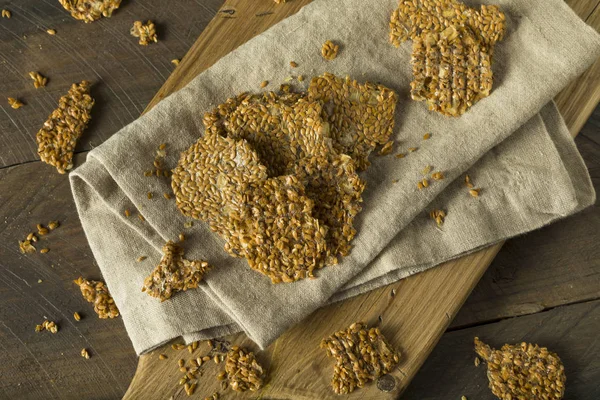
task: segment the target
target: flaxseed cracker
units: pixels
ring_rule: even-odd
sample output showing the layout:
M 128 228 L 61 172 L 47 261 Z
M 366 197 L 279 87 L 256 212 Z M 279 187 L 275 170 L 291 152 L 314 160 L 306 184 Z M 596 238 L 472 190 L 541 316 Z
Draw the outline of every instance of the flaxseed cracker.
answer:
M 305 186 L 306 196 L 314 202 L 313 216 L 329 228 L 326 236 L 327 250 L 327 265 L 337 264 L 337 257 L 348 255 L 351 247 L 350 243 L 356 234 L 356 230 L 353 225 L 354 219 L 362 209 L 362 194 L 365 188 L 365 181 L 358 176 L 353 160 L 344 154 L 325 157 L 314 157 L 301 160 L 296 167 L 295 174 Z
M 337 332 L 322 340 L 320 347 L 326 350 L 328 356 L 336 359 L 332 381 L 333 390 L 338 394 L 347 394 L 352 392 L 357 388 L 362 388 L 366 383 L 392 371 L 398 363 L 401 355 L 390 345 L 382 334 L 379 328 L 369 328 L 365 323 L 356 322 L 346 329 Z
M 256 182 L 247 183 L 240 189 L 242 201 L 231 206 L 234 215 L 239 216 L 233 223 L 226 248 L 231 254 L 246 257 L 250 267 L 268 276 L 273 283 L 290 282 L 314 276 L 314 271 L 325 266 L 326 244 L 325 238 L 328 228 L 312 216 L 314 203 L 304 195 L 304 186 L 294 175 L 287 175 Z
M 150 296 L 159 298 L 161 302 L 170 298 L 177 292 L 197 288 L 204 275 L 210 268 L 209 264 L 205 261 L 199 260 L 188 260 L 184 258 L 184 249 L 172 241 L 168 241 L 162 248 L 163 256 L 159 263 L 149 276 L 145 279 L 142 291 L 146 292 Z
M 506 344 L 499 350 L 495 350 L 475 337 L 475 352 L 487 363 L 487 374 L 489 381 L 489 386 L 493 394 L 502 400 L 525 399 L 538 400 L 560 400 L 564 396 L 566 377 L 564 370 L 564 365 L 556 353 L 550 352 L 547 348 L 524 342 L 515 346 Z
M 53 111 L 37 134 L 38 152 L 42 161 L 48 164 L 55 166 L 59 173 L 64 174 L 73 167 L 72 158 L 77 142 L 91 119 L 91 110 L 95 102 L 89 94 L 90 82 L 83 81 L 79 84 L 73 84 L 68 93 L 60 98 L 58 108 Z
M 383 86 L 371 83 L 359 84 L 356 80 L 352 80 L 348 77 L 344 78 L 337 77 L 329 73 L 312 79 L 308 89 L 308 101 L 321 101 L 323 105 L 322 118 L 329 123 L 330 129 L 329 135 L 333 141 L 333 147 L 340 153 L 349 155 L 355 162 L 358 170 L 365 170 L 370 164 L 367 158 L 377 145 L 383 145 L 388 142 L 394 126 L 394 114 L 397 101 L 397 97 L 394 91 Z
M 111 318 L 115 318 L 119 316 L 119 311 L 105 283 L 100 281 L 87 280 L 82 277 L 72 281 L 79 286 L 83 297 L 89 302 L 94 304 L 94 310 L 101 319 Z
M 106 17 L 110 17 L 115 10 L 119 8 L 121 0 L 59 0 L 60 4 L 68 11 L 70 12 L 73 18 L 89 23 L 99 19 L 103 16 Z
M 172 179 L 172 188 L 176 198 L 176 205 L 183 214 L 190 217 L 208 222 L 211 229 L 223 236 L 228 237 L 231 214 L 230 205 L 241 201 L 239 189 L 243 183 L 251 181 L 264 181 L 267 177 L 267 169 L 261 164 L 257 155 L 247 142 L 223 137 L 219 134 L 207 131 L 204 136 L 182 154 L 177 167 L 173 170 Z
M 440 33 L 428 33 L 413 40 L 413 51 L 411 59 L 414 79 L 411 83 L 411 96 L 414 101 L 426 101 L 429 109 L 448 116 L 460 116 L 470 107 L 482 98 L 487 97 L 491 93 L 493 81 L 490 51 L 484 44 L 480 42 L 468 28 L 457 30 L 453 25 Z
M 331 153 L 331 141 L 325 135 L 328 127 L 323 122 L 321 118 L 321 104 L 317 102 L 309 102 L 299 94 L 291 93 L 279 95 L 270 92 L 265 94 L 247 96 L 228 114 L 223 124 L 224 132 L 227 137 L 246 140 L 257 153 L 262 164 L 266 166 L 269 176 L 273 177 L 288 174 L 293 171 L 298 160 L 311 156 Z
M 263 385 L 264 379 L 266 374 L 263 368 L 256 359 L 254 353 L 238 346 L 234 346 L 228 351 L 225 365 L 225 369 L 230 387 L 234 390 L 239 392 L 243 392 L 248 390 L 253 391 L 260 389 Z
M 499 7 L 494 5 L 481 5 L 479 10 L 472 8 L 457 0 L 401 0 L 397 9 L 393 12 L 390 22 L 390 41 L 396 46 L 409 39 L 415 39 L 429 33 L 440 33 L 452 25 L 457 29 L 465 27 L 473 31 L 483 42 L 487 46 L 491 48 L 498 41 L 502 40 L 506 30 L 505 22 L 506 18 L 504 13 L 500 11 Z

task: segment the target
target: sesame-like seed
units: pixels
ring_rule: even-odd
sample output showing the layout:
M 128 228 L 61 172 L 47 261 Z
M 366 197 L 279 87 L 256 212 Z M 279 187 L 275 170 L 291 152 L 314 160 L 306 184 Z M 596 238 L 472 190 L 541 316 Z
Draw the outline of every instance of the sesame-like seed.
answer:
M 128 217 L 131 215 L 131 212 L 127 209 L 124 210 L 124 214 L 127 218 Z
M 54 35 L 56 34 L 56 30 L 54 29 L 48 29 L 46 32 L 50 35 Z
M 18 109 L 24 105 L 21 101 L 15 98 L 9 97 L 8 98 L 8 104 L 14 109 Z
M 157 357 L 161 360 L 164 360 L 168 358 L 168 356 L 164 354 L 159 354 L 159 357 Z
M 144 261 L 147 257 L 145 256 L 140 256 L 135 260 L 138 262 Z
M 49 252 L 51 250 L 48 248 L 42 248 L 40 251 L 40 253 L 44 254 Z
M 89 359 L 90 357 L 90 355 L 87 349 L 83 348 L 81 351 L 81 356 L 86 359 Z
M 78 312 L 74 312 L 73 317 L 76 321 L 80 321 L 81 319 L 81 317 L 79 313 Z
M 260 85 L 261 88 L 265 88 L 269 83 L 269 81 L 265 80 L 266 81 L 262 81 Z
M 469 194 L 473 197 L 479 197 L 480 191 L 482 189 L 476 188 L 469 190 Z
M 430 133 L 426 133 L 425 135 L 424 133 L 423 140 L 427 140 L 431 138 L 431 134 Z
M 431 175 L 433 179 L 439 181 L 439 180 L 443 180 L 445 178 L 443 173 L 440 171 L 436 171 Z
M 299 65 L 294 61 L 290 61 L 290 66 L 293 68 L 295 68 Z

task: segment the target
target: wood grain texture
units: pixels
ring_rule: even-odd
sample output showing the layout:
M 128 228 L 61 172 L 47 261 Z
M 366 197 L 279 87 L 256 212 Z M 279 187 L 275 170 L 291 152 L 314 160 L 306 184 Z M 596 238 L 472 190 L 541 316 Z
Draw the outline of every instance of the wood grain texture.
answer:
M 71 318 L 71 308 L 83 310 L 86 316 L 93 316 L 91 309 L 71 284 L 74 273 L 98 278 L 100 272 L 94 262 L 75 212 L 66 178 L 49 173 L 39 162 L 0 170 L 0 216 L 5 221 L 0 226 L 0 267 L 3 272 L 0 279 L 0 345 L 7 361 L 0 368 L 0 398 L 118 398 L 123 393 L 134 370 L 135 358 L 121 321 L 101 321 L 92 318 L 83 320 L 76 326 Z M 403 299 L 397 296 L 393 303 L 385 304 L 385 297 L 373 292 L 363 299 L 359 298 L 320 311 L 309 319 L 331 320 L 331 315 L 346 315 L 341 323 L 366 314 L 368 322 L 378 322 L 377 316 L 382 313 L 384 333 L 396 337 L 394 332 L 401 332 L 400 346 L 405 354 L 414 353 L 423 360 L 438 340 L 435 335 L 424 338 L 426 344 L 421 351 L 403 342 L 409 325 L 395 319 L 393 310 Z M 534 282 L 526 282 L 536 274 L 515 274 L 513 282 L 521 292 L 528 292 L 529 299 L 547 290 L 554 280 L 583 290 L 558 291 L 554 297 L 549 292 L 546 304 L 567 304 L 593 295 L 592 286 L 586 286 L 591 266 L 584 258 L 576 259 L 577 263 L 569 264 L 568 275 L 560 263 L 535 264 L 538 253 L 530 251 L 529 260 L 535 270 L 550 275 L 538 288 Z M 190 51 L 178 69 L 185 78 L 171 77 L 155 98 L 153 104 L 172 90 L 178 88 L 202 70 L 211 65 L 222 55 L 237 47 L 241 28 L 240 19 L 233 25 L 229 14 L 223 13 L 212 24 L 229 33 L 223 39 L 210 29 Z M 47 239 L 52 249 L 46 260 L 39 255 L 21 256 L 16 245 L 17 238 L 50 214 L 66 222 L 63 228 Z M 155 372 L 142 381 L 140 373 L 131 386 L 142 384 L 152 391 L 152 396 L 165 393 L 186 397 L 170 378 L 175 369 L 173 357 L 161 364 L 152 358 L 141 358 L 140 371 L 154 363 Z M 588 81 L 578 80 L 572 89 L 582 107 L 560 108 L 568 121 L 585 120 L 598 101 L 583 94 L 595 87 L 593 72 Z M 272 353 L 271 369 L 276 373 L 291 376 L 296 371 L 286 368 L 291 359 L 297 365 L 296 352 L 291 356 L 275 346 L 261 357 L 266 363 Z M 594 247 L 586 242 L 571 243 L 568 234 L 558 236 L 550 231 L 539 239 L 539 243 L 550 242 L 561 248 L 584 253 Z M 329 379 L 331 360 L 324 360 L 323 354 L 315 353 L 314 364 L 308 361 L 302 368 L 326 383 Z M 43 315 L 58 319 L 61 331 L 55 336 L 34 336 L 33 327 Z M 281 340 L 287 340 L 284 349 L 296 338 L 304 339 L 303 333 L 315 335 L 312 340 L 319 340 L 322 326 L 305 323 L 288 332 Z M 508 284 L 496 290 L 495 296 L 478 301 L 477 306 L 484 308 L 486 300 L 492 307 L 523 299 L 511 295 Z M 301 385 L 281 388 L 281 398 L 292 398 L 291 393 L 309 398 L 310 381 L 305 390 Z M 260 33 L 260 18 L 270 18 L 273 23 L 283 18 L 276 12 L 251 20 L 248 38 Z M 569 2 L 583 16 L 597 8 L 581 0 Z M 244 1 L 229 1 L 222 9 L 235 9 L 238 19 L 244 10 Z M 79 357 L 80 344 L 90 342 L 92 359 L 86 361 Z M 272 9 L 271 1 L 262 1 L 254 4 L 253 15 Z M 476 314 L 467 324 L 489 321 L 489 314 Z M 432 389 L 423 385 L 415 398 L 425 398 L 432 393 Z M 205 47 L 217 40 L 221 51 L 207 52 Z M 503 318 L 518 309 L 510 306 L 496 314 Z M 406 293 L 412 293 L 407 280 L 396 284 Z M 398 383 L 403 386 L 408 380 L 398 370 Z M 214 383 L 211 374 L 218 370 L 212 363 L 207 382 Z M 105 107 L 113 107 L 114 95 L 108 95 Z M 300 1 L 294 0 L 284 7 L 300 7 Z M 120 77 L 119 84 L 126 86 L 129 75 Z M 193 4 L 184 0 L 184 5 L 173 5 L 172 10 L 181 7 Z M 202 394 L 208 394 L 210 386 L 202 387 Z M 43 284 L 37 284 L 37 275 L 42 276 Z M 454 299 L 458 309 L 463 299 Z M 575 125 L 570 121 L 571 132 L 575 132 Z M 189 16 L 178 14 L 177 18 L 184 19 Z M 549 251 L 552 246 L 544 246 L 543 251 Z M 453 365 L 451 361 L 446 361 L 446 368 Z M 443 327 L 435 326 L 441 335 Z M 579 115 L 581 108 L 589 112 Z M 576 235 L 580 227 L 573 225 Z M 148 57 L 148 64 L 156 62 Z M 491 258 L 481 257 L 487 263 Z
M 600 342 L 598 338 L 598 327 L 600 323 L 600 301 L 596 300 L 584 303 L 561 307 L 541 313 L 471 328 L 449 333 L 444 336 L 402 398 L 404 400 L 434 400 L 459 399 L 464 395 L 470 400 L 492 400 L 496 399 L 488 388 L 488 382 L 485 371 L 486 367 L 483 363 L 478 367 L 474 366 L 473 338 L 476 336 L 498 349 L 505 343 L 519 343 L 523 341 L 539 344 L 559 354 L 564 364 L 567 377 L 565 399 L 582 400 L 595 400 L 600 398 L 600 362 L 597 357 L 600 352 Z
M 163 83 L 175 68 L 170 60 L 183 57 L 221 5 L 222 0 L 180 1 L 147 0 L 141 1 L 124 0 L 111 19 L 104 18 L 91 24 L 86 24 L 71 17 L 56 0 L 0 1 L 1 7 L 12 11 L 12 19 L 0 18 L 0 123 L 0 167 L 13 165 L 38 159 L 35 135 L 47 117 L 56 106 L 58 98 L 64 94 L 72 83 L 85 79 L 96 83 L 91 93 L 97 101 L 92 113 L 92 123 L 79 143 L 77 151 L 83 151 L 99 145 L 118 130 L 138 117 Z M 152 19 L 157 25 L 159 42 L 145 47 L 138 44 L 137 39 L 130 36 L 129 31 L 134 21 Z M 47 87 L 36 90 L 28 74 L 29 71 L 38 71 L 49 78 Z M 11 109 L 6 102 L 7 97 L 17 97 L 27 105 L 17 110 Z M 54 37 L 45 32 L 50 27 L 58 31 Z

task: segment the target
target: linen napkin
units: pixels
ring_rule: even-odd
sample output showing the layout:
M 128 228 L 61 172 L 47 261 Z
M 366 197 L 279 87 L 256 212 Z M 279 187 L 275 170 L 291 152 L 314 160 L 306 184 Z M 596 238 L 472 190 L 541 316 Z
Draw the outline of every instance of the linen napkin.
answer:
M 594 195 L 585 168 L 554 106 L 548 103 L 566 84 L 584 71 L 600 54 L 600 37 L 560 0 L 533 2 L 525 0 L 495 0 L 507 16 L 507 34 L 494 51 L 494 91 L 460 118 L 452 119 L 427 111 L 425 105 L 409 100 L 410 64 L 410 42 L 397 49 L 388 43 L 388 22 L 397 0 L 381 0 L 377 5 L 359 0 L 316 0 L 301 11 L 243 45 L 88 154 L 88 160 L 70 176 L 76 204 L 88 241 L 118 306 L 137 353 L 142 353 L 180 335 L 188 339 L 209 338 L 242 330 L 261 347 L 265 347 L 288 328 L 328 302 L 343 299 L 424 270 L 439 263 L 539 227 L 593 203 Z M 394 137 L 398 153 L 410 147 L 420 147 L 401 161 L 392 156 L 371 158 L 372 165 L 365 174 L 364 209 L 354 224 L 358 231 L 352 252 L 339 265 L 319 270 L 318 279 L 274 285 L 264 276 L 250 269 L 244 260 L 231 258 L 223 251 L 223 241 L 198 220 L 188 231 L 183 228 L 187 220 L 176 208 L 173 200 L 146 198 L 146 192 L 170 192 L 169 180 L 142 175 L 152 164 L 155 151 L 162 142 L 168 143 L 167 165 L 174 167 L 180 154 L 203 133 L 202 114 L 234 94 L 256 90 L 264 79 L 278 84 L 291 74 L 314 76 L 327 72 L 382 83 L 399 93 Z M 199 289 L 184 292 L 163 303 L 141 292 L 143 281 L 160 259 L 160 249 L 166 240 L 175 239 L 181 230 L 186 232 L 186 258 L 206 259 L 215 266 Z M 420 191 L 415 187 L 426 164 L 444 173 L 446 179 Z M 322 59 L 319 48 L 327 39 L 342 44 L 338 58 L 329 62 Z M 482 192 L 480 198 L 471 198 L 459 181 L 471 167 L 470 175 Z M 449 214 L 441 231 L 426 217 L 432 207 L 442 208 Z M 146 221 L 123 215 L 125 209 L 138 210 Z M 288 65 L 292 59 L 300 65 L 292 71 Z M 426 131 L 433 135 L 427 142 L 421 139 Z M 141 255 L 149 257 L 144 263 L 134 261 Z

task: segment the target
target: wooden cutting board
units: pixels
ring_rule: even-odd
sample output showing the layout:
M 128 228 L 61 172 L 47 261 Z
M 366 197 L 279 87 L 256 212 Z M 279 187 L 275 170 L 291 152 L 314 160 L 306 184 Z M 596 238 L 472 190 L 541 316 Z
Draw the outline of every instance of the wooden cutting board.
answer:
M 266 350 L 257 353 L 257 357 L 268 369 L 269 380 L 261 391 L 244 395 L 229 390 L 222 391 L 216 376 L 225 366 L 211 362 L 202 367 L 203 376 L 199 378 L 195 398 L 203 398 L 219 391 L 220 398 L 303 399 L 319 399 L 338 398 L 331 389 L 330 383 L 333 363 L 318 346 L 322 338 L 356 321 L 364 321 L 371 325 L 379 325 L 386 336 L 402 353 L 400 365 L 392 374 L 344 398 L 369 399 L 396 399 L 408 385 L 501 247 L 499 244 L 371 292 L 319 310 L 288 331 Z M 149 105 L 146 111 L 158 103 L 161 99 L 186 85 L 192 79 L 238 46 L 300 9 L 312 0 L 294 0 L 278 6 L 267 0 L 227 0 L 216 17 L 211 22 Z M 140 357 L 136 373 L 124 399 L 157 398 L 185 399 L 188 395 L 178 383 L 183 374 L 176 365 L 179 359 L 189 360 L 206 354 L 209 347 L 204 342 L 192 355 L 186 350 L 174 351 L 169 344 Z M 586 74 L 566 88 L 557 100 L 572 133 L 578 132 L 598 102 L 600 91 L 597 78 L 600 67 L 598 61 Z M 256 347 L 243 333 L 224 338 L 229 342 L 246 346 L 256 351 Z M 571 0 L 572 5 L 577 12 L 580 0 Z M 167 355 L 167 360 L 159 360 L 159 354 Z M 595 85 L 588 86 L 591 78 Z

